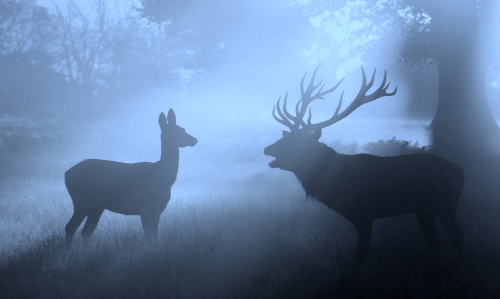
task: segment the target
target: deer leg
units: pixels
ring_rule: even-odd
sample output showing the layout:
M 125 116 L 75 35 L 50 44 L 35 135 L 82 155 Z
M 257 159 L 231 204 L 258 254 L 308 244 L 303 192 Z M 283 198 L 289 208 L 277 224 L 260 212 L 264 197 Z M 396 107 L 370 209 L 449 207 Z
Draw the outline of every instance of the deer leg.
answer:
M 87 214 L 75 208 L 73 216 L 71 218 L 68 223 L 65 227 L 66 239 L 66 244 L 70 244 L 77 229 L 83 221 L 87 215 Z
M 104 211 L 104 209 L 100 210 L 95 210 L 89 213 L 85 224 L 81 232 L 82 236 L 88 238 L 92 237 L 93 234 L 96 228 L 101 216 Z
M 417 212 L 415 214 L 419 223 L 422 232 L 426 241 L 429 253 L 435 253 L 440 245 L 441 241 L 436 229 L 435 222 L 435 214 Z
M 438 217 L 443 225 L 446 229 L 450 235 L 453 243 L 454 245 L 457 249 L 459 254 L 461 255 L 462 253 L 463 234 L 458 226 L 455 215 L 455 211 L 454 209 L 451 211 L 446 211 L 439 214 L 438 213 Z
M 364 222 L 359 222 L 354 224 L 356 229 L 358 233 L 358 245 L 357 247 L 358 257 L 364 257 L 370 255 L 371 251 L 371 233 L 373 221 L 366 221 Z
M 141 220 L 144 232 L 147 240 L 156 240 L 158 236 L 158 228 L 160 216 L 162 214 L 158 213 L 157 214 L 149 215 L 144 215 L 146 214 L 141 215 Z

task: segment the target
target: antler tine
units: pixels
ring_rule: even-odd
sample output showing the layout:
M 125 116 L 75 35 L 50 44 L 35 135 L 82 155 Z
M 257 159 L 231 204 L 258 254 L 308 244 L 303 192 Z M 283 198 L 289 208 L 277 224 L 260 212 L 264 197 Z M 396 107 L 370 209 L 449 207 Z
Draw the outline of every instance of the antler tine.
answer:
M 394 91 L 391 93 L 387 93 L 387 96 L 391 96 L 395 95 L 397 91 L 397 86 Z M 387 89 L 388 88 L 390 84 L 388 84 L 386 88 Z
M 312 74 L 311 79 L 306 89 L 304 91 L 304 81 L 306 77 L 308 72 L 306 72 L 301 81 L 300 87 L 301 91 L 301 99 L 297 103 L 295 107 L 295 111 L 296 117 L 289 114 L 285 107 L 284 111 L 286 115 L 289 119 L 294 121 L 296 125 L 298 124 L 305 128 L 307 125 L 303 118 L 309 104 L 313 101 L 317 99 L 324 99 L 323 96 L 332 92 L 342 83 L 345 78 L 343 78 L 333 87 L 327 90 L 323 91 L 324 86 L 323 79 L 316 85 L 314 83 L 315 77 L 319 68 L 322 65 L 318 65 L 318 66 Z M 319 90 L 314 95 L 313 94 L 315 90 Z M 309 112 L 311 116 L 311 109 Z M 308 121 L 310 122 L 310 117 Z
M 368 95 L 363 98 L 363 104 L 367 103 L 384 96 L 390 96 L 394 95 L 397 91 L 397 86 L 394 91 L 395 92 L 389 93 L 386 92 L 390 84 L 389 82 L 386 87 L 385 84 L 387 80 L 387 73 L 385 70 L 383 80 L 380 86 L 372 94 Z
M 324 95 L 325 95 L 333 91 L 340 83 L 333 88 L 326 91 L 322 92 L 325 84 L 322 85 L 323 79 L 316 85 L 314 85 L 314 81 L 318 70 L 321 65 L 321 63 L 315 70 L 313 74 L 306 90 L 304 92 L 303 82 L 307 74 L 302 78 L 301 85 L 301 99 L 296 107 L 296 118 L 302 120 L 301 123 L 303 123 L 303 128 L 305 125 L 303 118 L 309 104 L 313 101 L 317 99 L 322 99 Z M 320 87 L 319 91 L 313 96 L 313 92 L 319 88 Z M 298 106 L 298 104 L 301 102 L 300 111 Z
M 339 102 L 339 103 L 336 110 L 334 114 L 334 116 L 337 116 L 341 107 L 343 98 L 344 92 L 342 92 Z
M 274 119 L 280 123 L 292 129 L 293 126 L 289 120 L 285 117 L 284 116 L 280 109 L 280 101 L 281 97 L 280 97 L 277 102 L 277 106 L 276 104 L 274 107 L 273 105 L 273 110 L 272 114 Z M 279 116 L 280 114 L 281 119 L 279 118 L 275 115 L 275 110 L 279 111 L 278 112 Z M 276 105 L 277 107 L 277 109 L 276 110 Z
M 311 109 L 310 112 L 307 127 L 309 129 L 312 131 L 326 127 L 342 119 L 346 116 L 348 115 L 348 114 L 342 117 L 343 116 L 338 117 L 339 113 L 342 103 L 344 92 L 342 92 L 338 105 L 335 112 L 331 118 L 325 121 L 316 124 L 312 124 L 310 120 L 311 118 Z M 352 106 L 353 106 L 354 101 L 341 113 L 343 114 Z
M 280 102 L 281 96 L 278 100 L 277 105 L 277 111 L 280 117 L 285 121 L 291 124 L 289 120 L 286 117 L 281 110 L 280 106 Z
M 275 115 L 276 105 L 273 106 L 273 110 L 272 114 L 274 119 L 280 123 L 286 126 L 288 126 L 288 124 L 287 124 L 282 120 L 280 119 Z
M 302 118 L 303 117 L 299 117 L 291 115 L 287 110 L 286 106 L 287 104 L 287 93 L 284 100 L 283 111 L 287 118 L 293 121 L 294 122 L 293 127 L 294 125 L 294 129 L 298 129 L 302 123 L 302 126 L 305 126 L 305 124 Z M 296 115 L 298 115 L 298 106 L 302 99 L 297 103 L 296 108 Z
M 321 93 L 319 93 L 315 96 L 318 96 L 318 98 L 323 99 L 323 96 L 334 91 L 343 81 L 345 78 L 345 77 L 343 78 L 333 87 Z
M 301 81 L 300 87 L 301 91 L 301 96 L 305 95 L 304 94 L 304 88 L 303 84 L 308 72 L 307 70 Z
M 390 85 L 390 83 L 388 83 L 387 86 L 384 87 L 383 90 L 386 94 L 386 95 L 391 96 L 395 94 L 397 90 L 397 87 L 396 87 L 394 92 L 390 93 L 385 92 L 387 91 L 387 90 Z M 386 81 L 386 70 L 384 73 L 384 79 L 382 85 L 381 83 L 382 87 L 385 83 Z
M 320 64 L 315 70 L 313 74 L 306 90 L 305 94 L 310 94 L 322 83 L 322 79 L 318 85 L 314 86 L 314 82 L 316 74 L 321 64 Z M 305 78 L 307 74 L 307 71 L 303 78 L 301 84 L 301 93 L 302 97 L 304 95 L 303 88 L 303 81 Z
M 354 103 L 359 101 L 363 99 L 363 97 L 366 93 L 373 85 L 374 80 L 376 72 L 376 68 L 374 71 L 372 75 L 372 77 L 369 83 L 367 85 L 367 81 L 366 74 L 362 65 L 361 64 L 362 76 L 362 85 L 357 95 L 349 107 Z M 362 104 L 360 102 L 358 106 Z
M 301 117 L 295 117 L 294 120 L 297 123 L 301 123 L 299 124 L 303 126 L 301 127 L 305 127 L 306 125 L 303 119 L 303 113 Z M 303 105 L 303 99 L 301 98 L 297 103 L 295 109 L 295 110 L 296 115 L 301 115 L 299 110 L 299 106 L 300 106 L 302 102 Z
M 367 85 L 366 87 L 366 91 L 368 91 L 373 85 L 376 73 L 376 68 L 375 68 L 370 81 Z M 385 74 L 384 76 L 384 80 L 382 85 L 384 85 L 386 80 L 386 76 Z M 363 76 L 364 74 L 364 70 L 361 64 L 361 67 L 363 71 Z M 386 74 L 386 70 L 385 73 Z
M 287 105 L 287 98 L 288 92 L 287 92 L 284 99 L 283 111 L 287 118 L 293 120 L 295 121 L 293 122 L 296 122 L 296 118 L 288 112 L 286 107 Z
M 312 131 L 326 127 L 331 125 L 341 120 L 350 114 L 356 109 L 360 106 L 367 103 L 379 98 L 386 96 L 390 96 L 394 95 L 397 91 L 397 86 L 393 93 L 387 93 L 386 91 L 390 84 L 390 82 L 386 87 L 385 85 L 387 78 L 386 71 L 384 72 L 384 76 L 382 84 L 370 95 L 366 95 L 366 93 L 373 85 L 375 77 L 376 70 L 374 70 L 372 77 L 369 83 L 367 83 L 366 75 L 363 66 L 361 66 L 362 74 L 362 85 L 356 97 L 347 108 L 343 111 L 339 113 L 341 106 L 344 92 L 342 94 L 339 103 L 335 112 L 333 116 L 329 119 L 325 121 L 315 124 L 307 124 L 308 130 Z
M 326 83 L 322 83 L 324 84 L 319 88 L 318 92 L 311 98 L 316 98 L 323 99 L 320 94 L 321 94 L 322 91 Z M 321 80 L 320 83 L 321 85 L 321 82 L 324 80 Z
M 295 109 L 296 116 L 297 115 L 299 115 L 299 106 L 302 101 L 302 97 L 297 103 Z
M 305 92 L 303 92 L 303 81 L 305 77 L 305 75 L 301 83 L 301 95 L 304 100 L 302 105 L 306 104 L 306 107 L 302 107 L 301 112 L 307 108 L 307 105 L 315 99 L 315 97 L 311 97 L 313 92 L 320 86 L 323 80 L 320 81 L 318 85 L 314 86 L 314 82 L 316 74 L 321 64 L 315 69 L 307 88 Z M 309 97 L 310 101 L 305 102 Z M 307 71 L 306 74 L 307 76 Z M 303 98 L 306 97 L 305 99 Z
M 303 118 L 309 104 L 316 99 L 323 99 L 323 96 L 335 90 L 342 83 L 345 78 L 343 78 L 333 87 L 325 91 L 323 89 L 325 85 L 322 79 L 318 85 L 313 84 L 315 77 L 320 65 L 319 65 L 314 72 L 306 89 L 304 92 L 304 82 L 307 72 L 306 72 L 301 81 L 300 87 L 301 91 L 301 98 L 297 103 L 295 107 L 295 116 L 291 115 L 287 109 L 287 98 L 288 92 L 285 96 L 284 101 L 283 112 L 281 111 L 280 102 L 281 96 L 278 100 L 277 103 L 273 108 L 273 116 L 277 121 L 293 130 L 297 130 L 301 125 L 304 129 L 312 131 L 329 126 L 341 120 L 350 114 L 361 105 L 365 104 L 381 97 L 394 95 L 397 91 L 397 86 L 392 93 L 386 92 L 391 83 L 386 84 L 387 80 L 387 73 L 385 70 L 382 84 L 370 95 L 366 95 L 366 92 L 373 86 L 377 69 L 375 69 L 369 82 L 367 82 L 366 74 L 361 64 L 362 76 L 362 82 L 360 90 L 355 98 L 344 111 L 340 112 L 342 104 L 344 92 L 342 92 L 338 105 L 332 117 L 325 121 L 315 124 L 311 124 L 312 113 L 310 107 L 309 112 L 309 116 L 306 123 Z M 314 91 L 319 88 L 318 92 L 313 95 Z M 275 111 L 278 111 L 279 117 L 276 116 Z
M 345 78 L 346 77 L 344 77 L 333 87 L 323 92 L 321 92 L 325 84 L 321 87 L 317 94 L 313 97 L 313 100 L 316 99 L 324 99 L 323 96 L 334 91 L 342 82 Z M 304 128 L 311 125 L 311 117 L 312 119 L 311 107 L 309 107 L 309 116 L 307 122 L 307 126 L 303 121 L 302 123 L 302 127 Z M 342 104 L 342 100 L 344 92 L 342 92 L 341 99 L 340 97 L 339 103 L 334 115 L 337 115 L 339 111 Z
M 397 90 L 397 86 L 395 89 L 392 93 L 388 93 L 386 92 L 388 88 L 390 85 L 390 83 L 388 83 L 387 86 L 384 87 L 383 90 L 386 96 L 391 96 L 395 94 L 396 94 Z M 384 85 L 386 81 L 386 70 L 384 73 L 384 78 L 382 86 L 383 85 Z

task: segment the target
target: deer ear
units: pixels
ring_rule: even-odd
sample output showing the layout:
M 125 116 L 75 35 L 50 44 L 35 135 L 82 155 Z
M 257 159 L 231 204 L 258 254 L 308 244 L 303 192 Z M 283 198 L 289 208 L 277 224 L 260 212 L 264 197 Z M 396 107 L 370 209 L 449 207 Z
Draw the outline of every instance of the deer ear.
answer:
M 320 129 L 313 131 L 311 134 L 312 138 L 316 139 L 314 140 L 319 140 L 321 137 L 322 133 L 322 129 Z
M 171 109 L 170 108 L 167 115 L 167 119 L 169 124 L 174 124 L 175 126 L 176 122 L 176 116 L 173 110 Z
M 159 118 L 158 122 L 162 130 L 163 130 L 163 129 L 167 124 L 167 118 L 165 116 L 163 112 L 161 112 L 159 116 Z

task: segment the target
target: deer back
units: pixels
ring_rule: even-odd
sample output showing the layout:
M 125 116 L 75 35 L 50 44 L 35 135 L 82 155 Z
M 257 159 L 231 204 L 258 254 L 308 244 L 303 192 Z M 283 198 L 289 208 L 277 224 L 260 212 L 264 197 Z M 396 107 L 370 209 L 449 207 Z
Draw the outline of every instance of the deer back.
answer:
M 395 216 L 418 211 L 432 211 L 438 206 L 455 206 L 462 190 L 464 179 L 464 174 L 462 169 L 456 165 L 434 155 L 428 154 L 415 154 L 390 157 L 380 157 L 366 154 L 350 155 L 342 155 L 325 149 L 325 153 L 317 162 L 307 175 L 302 174 L 297 175 L 308 195 L 317 198 L 320 202 L 342 214 L 345 218 L 350 219 L 357 217 L 369 217 L 374 219 Z

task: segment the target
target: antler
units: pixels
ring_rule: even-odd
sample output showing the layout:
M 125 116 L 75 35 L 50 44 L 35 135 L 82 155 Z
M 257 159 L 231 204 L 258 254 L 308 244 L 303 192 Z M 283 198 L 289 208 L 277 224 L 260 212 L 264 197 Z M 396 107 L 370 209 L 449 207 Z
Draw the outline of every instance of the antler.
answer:
M 283 112 L 281 111 L 280 106 L 280 101 L 281 97 L 278 99 L 277 104 L 273 109 L 273 115 L 274 119 L 288 127 L 292 130 L 298 130 L 301 124 L 303 128 L 307 126 L 303 119 L 308 105 L 313 101 L 317 99 L 324 99 L 323 96 L 332 92 L 337 88 L 344 79 L 340 80 L 334 87 L 329 89 L 325 91 L 322 91 L 325 85 L 324 83 L 314 95 L 313 94 L 321 84 L 323 80 L 322 80 L 316 85 L 314 85 L 314 81 L 317 71 L 321 65 L 319 65 L 314 72 L 306 90 L 304 92 L 304 81 L 306 76 L 308 72 L 306 72 L 301 81 L 301 99 L 297 103 L 295 109 L 295 116 L 291 115 L 287 110 L 287 94 L 285 95 L 283 108 Z M 278 113 L 281 119 L 274 114 L 276 106 Z M 289 121 L 293 121 L 293 124 Z
M 284 115 L 281 111 L 279 103 L 281 98 L 277 101 L 278 113 L 282 119 L 277 118 L 273 110 L 273 117 L 279 122 L 287 126 L 292 130 L 297 130 L 302 124 L 302 128 L 309 131 L 317 130 L 331 125 L 341 120 L 347 116 L 360 106 L 385 96 L 391 96 L 397 93 L 397 86 L 392 93 L 386 93 L 390 83 L 385 86 L 387 74 L 385 70 L 382 84 L 371 95 L 366 95 L 366 92 L 373 86 L 376 70 L 375 70 L 369 83 L 367 84 L 366 75 L 362 65 L 361 68 L 363 77 L 362 86 L 353 102 L 343 111 L 339 113 L 342 104 L 343 94 L 341 96 L 336 110 L 333 116 L 327 120 L 313 125 L 311 122 L 312 113 L 310 108 L 307 123 L 304 122 L 303 118 L 309 104 L 316 99 L 323 99 L 323 96 L 335 90 L 344 79 L 332 88 L 323 92 L 324 83 L 317 93 L 313 97 L 312 93 L 318 88 L 322 81 L 318 85 L 314 86 L 314 79 L 319 66 L 314 72 L 308 87 L 304 93 L 303 82 L 307 74 L 302 78 L 301 85 L 301 94 L 302 96 L 295 108 L 296 116 L 291 115 L 286 109 L 286 102 L 287 98 L 285 95 L 284 107 Z M 289 120 L 294 121 L 293 125 Z

